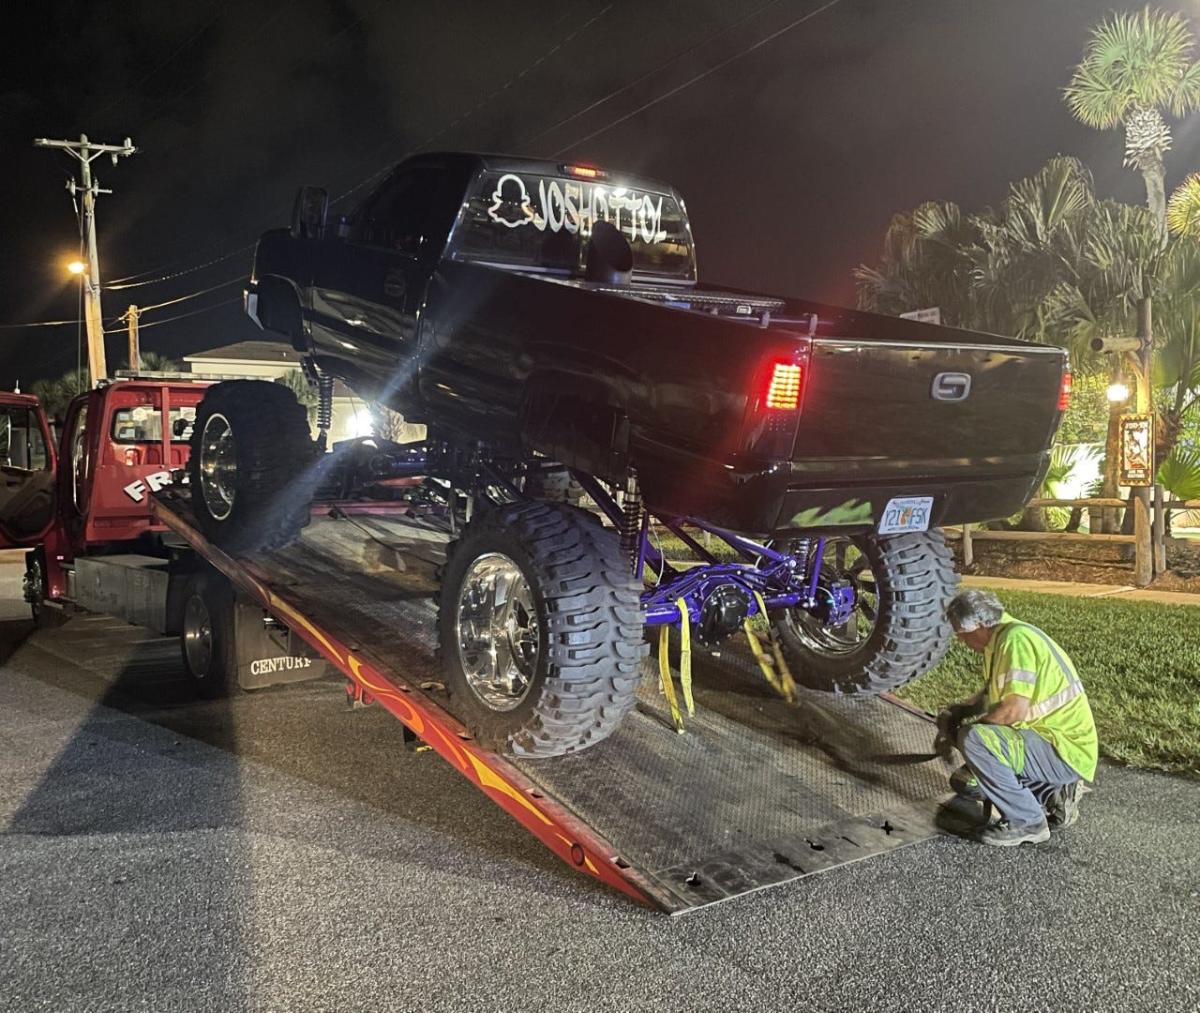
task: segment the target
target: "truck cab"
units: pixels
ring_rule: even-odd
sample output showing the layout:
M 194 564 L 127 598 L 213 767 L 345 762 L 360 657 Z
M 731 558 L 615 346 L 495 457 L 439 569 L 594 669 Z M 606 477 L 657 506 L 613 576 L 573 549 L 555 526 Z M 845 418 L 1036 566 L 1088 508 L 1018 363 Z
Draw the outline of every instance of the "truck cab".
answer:
M 196 408 L 209 384 L 205 381 L 141 376 L 114 380 L 78 395 L 66 409 L 53 486 L 53 519 L 28 544 L 43 543 L 30 554 L 31 581 L 41 581 L 43 596 L 49 599 L 72 597 L 67 582 L 77 556 L 111 552 L 116 545 L 123 551 L 153 550 L 165 529 L 152 516 L 150 494 L 171 483 L 171 472 L 187 466 L 191 425 Z

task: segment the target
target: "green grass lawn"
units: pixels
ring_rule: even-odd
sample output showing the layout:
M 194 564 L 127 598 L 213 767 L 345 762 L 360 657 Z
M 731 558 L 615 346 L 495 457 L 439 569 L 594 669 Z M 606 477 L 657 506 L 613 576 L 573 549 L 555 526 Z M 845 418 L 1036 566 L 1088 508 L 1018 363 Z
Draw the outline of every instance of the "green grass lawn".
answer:
M 1200 608 L 1110 599 L 1083 598 L 1005 591 L 1000 595 L 1011 614 L 1044 629 L 1070 654 L 1084 683 L 1098 727 L 1102 756 L 1137 767 L 1200 774 Z M 975 693 L 982 685 L 982 659 L 956 642 L 944 660 L 934 669 L 896 694 L 930 712 Z M 670 559 L 695 559 L 683 543 L 664 531 L 660 545 Z M 716 538 L 711 545 L 718 558 L 731 558 L 735 554 Z
M 1070 654 L 1089 696 L 1098 729 L 1102 756 L 1137 767 L 1200 774 L 1200 608 L 1108 599 L 1089 599 L 1019 592 L 1004 592 L 1000 595 L 1011 615 L 1044 629 Z M 899 696 L 933 713 L 949 702 L 969 696 L 982 686 L 981 658 L 956 642 L 947 657 L 934 669 L 899 692 Z

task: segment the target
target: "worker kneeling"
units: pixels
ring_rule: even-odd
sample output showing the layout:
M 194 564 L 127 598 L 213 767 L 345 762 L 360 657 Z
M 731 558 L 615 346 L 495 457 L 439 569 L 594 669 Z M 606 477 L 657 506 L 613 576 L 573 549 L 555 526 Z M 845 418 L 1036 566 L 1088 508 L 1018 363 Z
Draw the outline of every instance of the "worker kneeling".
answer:
M 1082 782 L 1093 780 L 1097 762 L 1097 735 L 1086 693 L 1071 661 L 1061 647 L 1041 629 L 1013 619 L 993 593 L 971 589 L 956 595 L 946 611 L 957 638 L 972 650 L 983 655 L 984 688 L 972 698 L 947 708 L 939 717 L 941 743 L 954 742 L 961 751 L 981 797 L 998 808 L 1004 818 L 980 832 L 981 842 L 1003 847 L 1049 840 L 1051 823 L 1062 828 L 1076 821 Z M 970 795 L 972 786 L 954 778 L 961 793 Z

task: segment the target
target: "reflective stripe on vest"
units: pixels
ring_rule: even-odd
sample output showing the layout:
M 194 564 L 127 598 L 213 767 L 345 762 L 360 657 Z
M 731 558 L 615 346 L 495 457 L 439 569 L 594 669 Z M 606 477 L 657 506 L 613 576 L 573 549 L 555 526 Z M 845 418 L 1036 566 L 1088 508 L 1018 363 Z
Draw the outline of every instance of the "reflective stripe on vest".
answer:
M 1038 720 L 1061 708 L 1084 692 L 1082 684 L 1077 679 L 1069 682 L 1066 688 L 1043 701 L 1030 707 L 1030 720 Z
M 1043 701 L 1030 706 L 1030 721 L 1038 720 L 1061 708 L 1084 692 L 1083 686 L 1052 640 L 1045 632 L 1030 624 L 1015 622 L 1011 625 L 1019 625 L 1038 635 L 1049 649 L 1068 683 L 1067 687 Z

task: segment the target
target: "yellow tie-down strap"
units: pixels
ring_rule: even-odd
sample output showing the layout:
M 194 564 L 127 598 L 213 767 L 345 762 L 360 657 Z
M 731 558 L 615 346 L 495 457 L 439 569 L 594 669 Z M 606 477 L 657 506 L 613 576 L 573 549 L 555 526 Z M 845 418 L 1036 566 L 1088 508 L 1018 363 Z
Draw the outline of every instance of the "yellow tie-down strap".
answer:
M 744 622 L 744 628 L 750 648 L 768 684 L 789 703 L 795 704 L 797 700 L 797 686 L 785 660 L 777 636 L 768 624 L 768 639 L 772 653 L 767 653 L 751 626 L 751 621 L 749 617 Z M 755 591 L 754 595 L 760 614 L 767 620 L 767 609 L 764 600 L 759 592 Z
M 669 657 L 669 624 L 665 624 L 660 627 L 659 650 L 659 671 L 662 690 L 669 706 L 673 723 L 677 732 L 681 734 L 685 731 L 682 714 L 675 692 Z M 690 634 L 690 617 L 684 599 L 680 598 L 675 601 L 680 613 L 680 637 L 681 645 L 680 668 L 680 681 L 688 716 L 694 715 L 695 709 L 692 687 Z
M 796 704 L 798 697 L 797 686 L 784 657 L 778 638 L 768 626 L 769 653 L 751 627 L 751 621 L 747 617 L 743 627 L 751 650 L 768 684 L 789 703 Z M 658 658 L 661 688 L 668 704 L 675 729 L 681 735 L 685 730 L 682 711 L 675 690 L 669 655 L 669 623 L 660 627 Z M 680 683 L 688 716 L 694 716 L 695 710 L 692 683 L 690 629 L 690 618 L 683 598 L 675 600 L 680 614 Z M 766 618 L 768 609 L 760 593 L 754 592 L 760 615 Z

